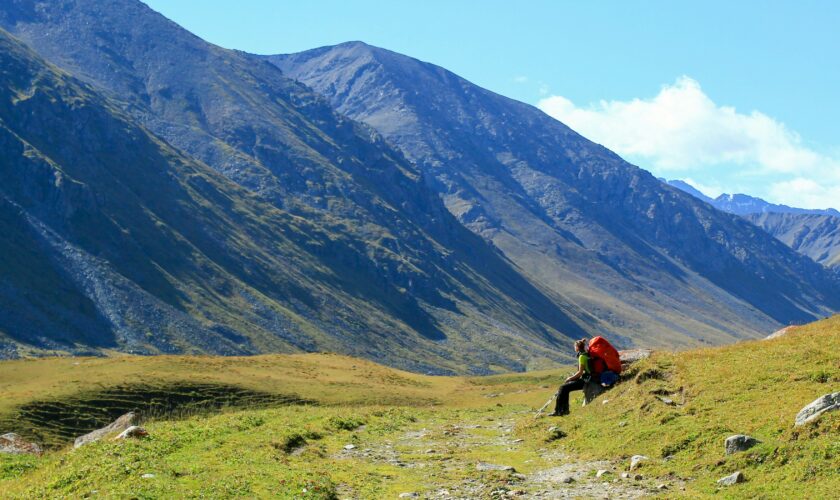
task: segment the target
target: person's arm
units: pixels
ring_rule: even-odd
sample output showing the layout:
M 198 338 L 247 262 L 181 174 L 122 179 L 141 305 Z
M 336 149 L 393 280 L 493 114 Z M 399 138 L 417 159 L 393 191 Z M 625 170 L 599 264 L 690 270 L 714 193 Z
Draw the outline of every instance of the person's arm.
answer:
M 573 375 L 567 378 L 565 382 L 569 382 L 577 380 L 581 378 L 585 372 L 585 368 L 582 363 L 583 362 L 579 361 L 579 368 L 577 372 Z

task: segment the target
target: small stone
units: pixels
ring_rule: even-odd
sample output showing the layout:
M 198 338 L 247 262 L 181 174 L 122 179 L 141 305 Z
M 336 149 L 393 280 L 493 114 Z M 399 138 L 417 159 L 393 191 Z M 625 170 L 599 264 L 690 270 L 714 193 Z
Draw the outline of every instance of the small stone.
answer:
M 724 486 L 731 486 L 745 481 L 745 477 L 741 471 L 738 471 L 728 476 L 724 477 L 717 481 L 717 484 Z
M 519 438 L 521 439 L 516 439 L 511 442 L 514 444 L 516 444 L 524 442 L 524 439 L 523 439 Z
M 568 475 L 565 475 L 561 477 L 560 480 L 562 483 L 569 484 L 575 481 L 573 477 Z
M 352 450 L 356 448 L 356 446 L 352 444 L 348 444 L 344 446 L 345 451 L 346 450 Z
M 141 478 L 148 479 L 154 478 L 155 476 L 155 474 L 150 473 L 146 473 L 141 475 Z
M 602 405 L 606 405 L 611 400 L 607 399 L 605 399 L 602 401 Z
M 607 474 L 611 473 L 607 470 L 605 470 L 601 469 L 603 470 L 598 470 L 596 473 L 596 478 L 600 478 L 606 474 Z
M 627 422 L 625 421 L 621 421 L 623 422 L 619 422 L 618 426 L 621 427 L 625 427 L 627 424 Z
M 840 409 L 840 392 L 824 395 L 817 399 L 800 410 L 795 419 L 795 426 L 800 426 L 817 419 L 824 413 Z
M 639 481 L 643 479 L 643 476 L 639 474 L 635 474 L 633 478 L 634 480 Z
M 663 490 L 668 489 L 668 487 L 667 485 L 663 483 L 664 484 L 659 484 L 657 487 L 658 490 Z
M 147 437 L 148 433 L 143 427 L 137 426 L 130 426 L 125 430 L 115 437 L 114 436 L 114 440 L 124 440 L 130 438 L 140 438 Z
M 621 478 L 625 479 L 629 479 L 630 478 L 630 474 L 625 472 L 621 474 Z
M 666 397 L 659 397 L 658 399 L 663 403 L 667 405 L 673 406 L 677 404 L 670 398 Z
M 725 441 L 725 454 L 733 454 L 748 449 L 761 442 L 750 436 L 740 434 L 728 437 Z
M 435 453 L 435 450 L 433 449 L 429 449 L 425 450 L 426 455 L 427 454 L 431 454 Z
M 643 462 L 648 460 L 650 459 L 646 456 L 640 455 L 635 455 L 631 457 L 630 466 L 630 470 L 632 471 L 641 466 Z
M 415 492 L 404 492 L 406 493 L 402 493 L 397 497 L 402 498 L 419 498 L 419 494 Z
M 476 470 L 481 471 L 500 471 L 515 472 L 514 467 L 506 465 L 500 465 L 487 463 L 483 462 L 479 462 L 476 466 Z

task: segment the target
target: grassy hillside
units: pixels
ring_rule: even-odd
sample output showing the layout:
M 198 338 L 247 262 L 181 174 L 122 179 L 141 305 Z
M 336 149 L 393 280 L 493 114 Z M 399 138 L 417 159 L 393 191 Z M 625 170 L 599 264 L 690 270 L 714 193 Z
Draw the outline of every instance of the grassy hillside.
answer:
M 783 338 L 673 354 L 663 352 L 630 367 L 623 382 L 585 408 L 574 398 L 571 417 L 534 417 L 533 409 L 541 405 L 567 370 L 475 378 L 420 376 L 336 355 L 265 356 L 250 358 L 182 357 L 24 360 L 0 363 L 0 431 L 14 430 L 14 415 L 24 405 L 84 401 L 84 396 L 115 386 L 174 387 L 179 383 L 232 386 L 258 394 L 293 395 L 284 405 L 253 409 L 232 403 L 219 413 L 196 413 L 176 420 L 157 419 L 146 423 L 151 436 L 142 441 L 97 443 L 75 450 L 64 447 L 38 457 L 0 457 L 0 488 L 11 498 L 81 496 L 93 493 L 115 497 L 277 496 L 291 498 L 392 498 L 410 491 L 425 497 L 444 498 L 443 488 L 455 497 L 492 498 L 505 491 L 566 493 L 585 497 L 657 495 L 665 497 L 698 497 L 831 498 L 840 486 L 840 414 L 827 414 L 813 424 L 794 429 L 794 416 L 806 404 L 840 386 L 840 320 L 840 316 L 795 329 Z M 742 454 L 724 455 L 723 440 L 736 432 L 752 435 L 763 442 Z M 651 457 L 639 471 L 641 480 L 620 478 L 635 453 Z M 747 482 L 718 491 L 715 480 L 737 470 L 744 471 Z M 486 470 L 482 463 L 511 466 L 515 471 Z M 594 476 L 598 468 L 611 471 L 601 479 Z

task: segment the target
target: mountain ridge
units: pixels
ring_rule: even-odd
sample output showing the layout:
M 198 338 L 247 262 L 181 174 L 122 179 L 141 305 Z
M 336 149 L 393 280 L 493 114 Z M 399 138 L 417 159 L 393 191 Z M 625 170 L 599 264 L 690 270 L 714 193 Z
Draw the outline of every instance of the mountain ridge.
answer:
M 704 207 L 680 191 L 664 187 L 648 173 L 626 163 L 609 150 L 592 143 L 536 109 L 478 87 L 440 67 L 362 43 L 347 43 L 294 54 L 266 56 L 286 73 L 322 93 L 340 111 L 371 125 L 435 179 L 434 185 L 454 215 L 476 233 L 491 241 L 532 277 L 602 317 L 616 318 L 606 326 L 611 332 L 646 329 L 645 335 L 656 336 L 656 323 L 676 310 L 679 314 L 664 321 L 672 331 L 678 324 L 688 324 L 709 336 L 720 335 L 720 325 L 698 324 L 696 318 L 713 317 L 741 299 L 785 322 L 784 314 L 798 315 L 799 306 L 784 306 L 792 284 L 804 275 L 822 285 L 799 288 L 806 296 L 823 286 L 829 303 L 837 284 L 820 269 L 741 220 Z M 629 327 L 628 319 L 641 311 L 657 311 Z M 715 314 L 696 312 L 718 302 Z M 753 292 L 776 288 L 759 299 Z M 666 294 L 668 305 L 664 310 L 657 302 Z M 776 285 L 766 283 L 775 274 Z M 736 315 L 748 315 L 742 307 Z M 774 306 L 761 305 L 768 299 Z

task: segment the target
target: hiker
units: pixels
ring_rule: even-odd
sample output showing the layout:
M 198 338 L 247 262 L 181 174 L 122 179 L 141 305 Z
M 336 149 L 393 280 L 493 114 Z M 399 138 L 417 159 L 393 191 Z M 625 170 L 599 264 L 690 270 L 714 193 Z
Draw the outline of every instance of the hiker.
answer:
M 558 392 L 554 411 L 550 416 L 561 416 L 569 414 L 569 392 L 577 390 L 582 390 L 586 382 L 590 380 L 591 376 L 590 359 L 586 349 L 586 340 L 582 339 L 575 342 L 574 346 L 578 359 L 578 371 L 573 375 L 567 378 L 564 383 L 560 388 Z

